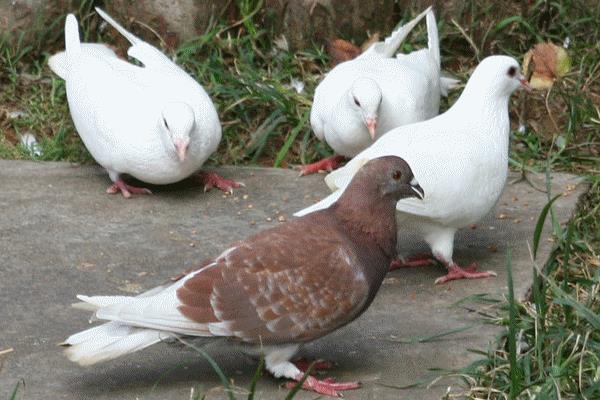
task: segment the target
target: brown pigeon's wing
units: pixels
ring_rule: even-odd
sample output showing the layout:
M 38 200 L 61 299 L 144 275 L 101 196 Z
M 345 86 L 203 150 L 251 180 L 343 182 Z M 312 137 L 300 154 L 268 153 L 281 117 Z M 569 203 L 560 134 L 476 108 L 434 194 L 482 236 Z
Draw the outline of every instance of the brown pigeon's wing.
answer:
M 368 287 L 364 276 L 357 267 L 358 260 L 344 236 L 329 224 L 319 221 L 308 224 L 297 220 L 272 230 L 263 232 L 226 251 L 209 266 L 187 279 L 177 291 L 180 312 L 194 322 L 207 325 L 212 335 L 233 336 L 249 342 L 284 342 L 292 340 L 310 340 L 321 336 L 351 321 L 361 312 L 368 298 Z

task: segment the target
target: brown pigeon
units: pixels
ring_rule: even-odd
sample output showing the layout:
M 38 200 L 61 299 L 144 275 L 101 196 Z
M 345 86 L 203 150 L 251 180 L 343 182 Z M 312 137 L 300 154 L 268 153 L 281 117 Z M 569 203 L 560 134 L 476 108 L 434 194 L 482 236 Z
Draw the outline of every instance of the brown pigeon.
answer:
M 266 368 L 275 376 L 299 381 L 304 373 L 290 360 L 302 344 L 319 338 L 353 321 L 367 309 L 377 292 L 396 252 L 396 237 L 395 206 L 398 200 L 409 197 L 423 198 L 423 191 L 416 181 L 408 164 L 397 156 L 387 156 L 368 161 L 355 176 L 342 197 L 328 208 L 260 232 L 231 246 L 217 257 L 173 283 L 153 289 L 137 297 L 117 296 L 78 296 L 85 308 L 95 310 L 95 317 L 110 322 L 70 336 L 65 342 L 67 358 L 82 365 L 90 365 L 142 349 L 165 339 L 180 336 L 213 337 L 228 337 L 242 343 L 246 352 L 264 355 Z M 359 388 L 358 382 L 337 383 L 330 379 L 319 380 L 309 375 L 302 388 L 337 397 L 339 391 Z

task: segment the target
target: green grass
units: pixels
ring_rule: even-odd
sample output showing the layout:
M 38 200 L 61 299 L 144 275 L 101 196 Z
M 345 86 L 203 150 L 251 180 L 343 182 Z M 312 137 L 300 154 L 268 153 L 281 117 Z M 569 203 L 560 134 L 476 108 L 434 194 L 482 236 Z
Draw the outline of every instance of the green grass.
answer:
M 587 176 L 591 189 L 581 203 L 573 220 L 563 227 L 554 223 L 555 251 L 546 265 L 531 264 L 535 282 L 530 299 L 521 300 L 510 294 L 499 304 L 496 316 L 488 321 L 507 328 L 497 347 L 481 352 L 481 360 L 454 373 L 465 377 L 465 396 L 476 399 L 530 398 L 549 399 L 571 398 L 600 399 L 600 331 L 598 327 L 600 276 L 600 95 L 600 2 L 577 0 L 496 2 L 471 0 L 462 2 L 453 22 L 449 19 L 439 21 L 444 69 L 465 81 L 479 60 L 489 54 L 502 53 L 521 59 L 524 53 L 540 40 L 562 43 L 568 36 L 573 69 L 548 92 L 513 95 L 511 107 L 512 133 L 510 166 L 526 174 L 530 171 L 560 170 Z M 251 164 L 285 166 L 309 162 L 330 154 L 330 148 L 314 139 L 307 118 L 314 89 L 329 66 L 328 55 L 318 46 L 294 54 L 274 46 L 274 38 L 254 22 L 260 14 L 260 2 L 245 0 L 237 2 L 241 19 L 232 26 L 218 21 L 201 36 L 167 52 L 205 87 L 218 107 L 224 134 L 220 149 L 210 158 L 213 164 Z M 62 46 L 62 16 L 56 16 L 41 29 L 24 32 L 21 38 L 12 43 L 0 36 L 0 158 L 33 159 L 29 151 L 18 144 L 20 135 L 28 131 L 36 134 L 43 152 L 41 159 L 93 162 L 74 130 L 67 110 L 64 83 L 52 75 L 46 65 L 47 56 Z M 92 1 L 84 1 L 78 13 L 83 37 L 91 41 L 111 41 L 114 35 L 98 31 L 98 19 L 91 11 Z M 426 38 L 424 27 L 419 27 L 403 49 L 424 46 Z M 289 86 L 293 78 L 304 82 L 304 91 L 300 94 Z M 13 111 L 25 112 L 21 118 L 8 118 Z M 452 103 L 460 93 L 454 92 L 444 107 Z M 550 210 L 543 218 L 554 218 Z

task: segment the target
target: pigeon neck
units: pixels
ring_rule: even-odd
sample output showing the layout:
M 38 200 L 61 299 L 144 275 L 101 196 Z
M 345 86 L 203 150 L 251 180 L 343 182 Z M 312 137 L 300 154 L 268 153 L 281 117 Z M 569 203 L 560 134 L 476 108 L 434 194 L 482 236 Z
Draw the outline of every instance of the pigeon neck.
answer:
M 508 102 L 511 93 L 507 93 L 500 91 L 479 82 L 469 81 L 463 92 L 455 104 L 451 108 L 452 111 L 461 113 L 461 115 L 470 115 L 477 118 L 483 117 L 487 118 L 489 113 L 493 113 L 497 110 L 505 110 L 508 106 Z
M 396 251 L 396 237 L 397 233 L 396 228 L 395 212 L 396 200 L 391 196 L 380 197 L 377 187 L 366 191 L 363 189 L 354 191 L 352 187 L 348 187 L 338 201 L 333 207 L 333 210 L 342 221 L 345 227 L 352 232 L 357 242 L 373 241 L 390 260 L 395 257 Z

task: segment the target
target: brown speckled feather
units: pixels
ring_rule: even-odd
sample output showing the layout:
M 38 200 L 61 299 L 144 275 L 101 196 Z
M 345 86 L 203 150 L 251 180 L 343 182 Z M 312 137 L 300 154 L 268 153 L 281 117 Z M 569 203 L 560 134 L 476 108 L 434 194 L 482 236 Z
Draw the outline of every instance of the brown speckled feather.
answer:
M 367 164 L 338 201 L 329 208 L 258 233 L 233 246 L 203 268 L 186 276 L 177 290 L 178 310 L 186 318 L 207 328 L 212 335 L 234 337 L 250 343 L 284 343 L 308 341 L 322 336 L 350 322 L 361 314 L 372 301 L 388 269 L 396 247 L 395 204 L 400 196 L 413 195 L 409 185 L 405 184 L 402 190 L 398 189 L 401 171 L 405 171 L 404 182 L 412 180 L 412 173 L 405 162 L 395 157 L 385 157 L 376 162 Z M 392 170 L 398 176 L 392 179 Z
M 371 275 L 361 270 L 360 265 L 368 261 L 375 270 L 378 263 L 385 272 L 390 260 L 369 240 L 357 246 L 348 234 L 350 230 L 339 223 L 332 213 L 319 212 L 263 232 L 251 237 L 228 250 L 200 273 L 186 280 L 176 293 L 182 305 L 178 309 L 188 318 L 199 323 L 217 323 L 224 335 L 237 337 L 247 342 L 280 342 L 313 340 L 353 320 L 364 310 L 372 298 L 369 292 L 378 290 L 370 284 Z

